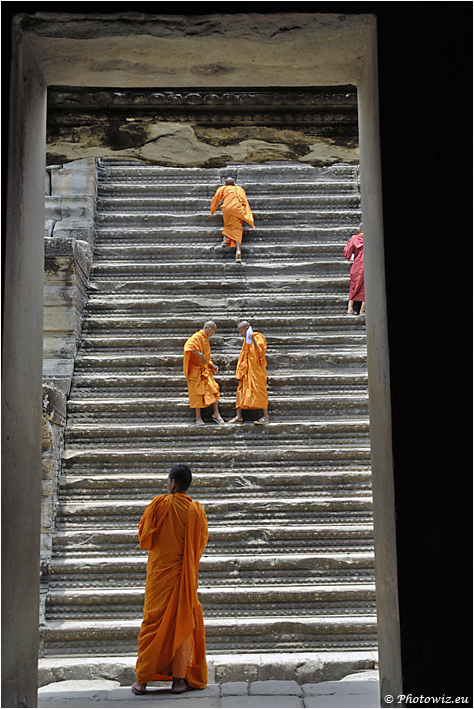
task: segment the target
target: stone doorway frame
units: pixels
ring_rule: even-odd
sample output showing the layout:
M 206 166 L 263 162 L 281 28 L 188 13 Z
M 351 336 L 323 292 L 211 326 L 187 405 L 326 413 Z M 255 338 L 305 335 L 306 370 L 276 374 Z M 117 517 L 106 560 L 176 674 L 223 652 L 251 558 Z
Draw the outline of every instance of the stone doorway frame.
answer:
M 375 16 L 298 13 L 256 15 L 162 16 L 133 16 L 124 21 L 124 15 L 71 16 L 39 13 L 35 16 L 17 15 L 13 23 L 5 254 L 2 431 L 3 463 L 2 492 L 2 524 L 4 551 L 2 558 L 3 605 L 2 610 L 2 696 L 4 706 L 35 706 L 37 681 L 40 511 L 41 491 L 41 393 L 42 389 L 44 176 L 46 147 L 46 93 L 48 85 L 87 86 L 233 86 L 331 86 L 349 84 L 357 86 L 362 209 L 366 247 L 365 262 L 368 309 L 366 313 L 376 566 L 376 591 L 381 687 L 381 696 L 402 694 L 400 635 L 398 605 L 389 374 L 378 109 L 377 36 Z

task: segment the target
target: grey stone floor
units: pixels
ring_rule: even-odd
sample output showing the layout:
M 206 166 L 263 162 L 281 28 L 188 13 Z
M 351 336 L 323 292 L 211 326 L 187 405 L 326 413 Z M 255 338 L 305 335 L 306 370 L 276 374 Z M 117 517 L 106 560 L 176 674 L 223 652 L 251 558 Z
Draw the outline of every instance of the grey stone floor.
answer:
M 342 680 L 299 685 L 294 681 L 279 681 L 275 680 L 246 682 L 230 682 L 220 685 L 212 684 L 202 691 L 197 690 L 181 695 L 172 695 L 161 689 L 150 688 L 148 696 L 135 696 L 129 687 L 120 686 L 119 682 L 107 680 L 68 680 L 47 685 L 38 689 L 38 707 L 45 708 L 65 709 L 69 707 L 104 707 L 125 709 L 143 706 L 163 709 L 185 707 L 189 709 L 201 707 L 244 708 L 292 709 L 297 707 L 318 708 L 360 708 L 367 709 L 380 706 L 378 672 L 374 670 L 368 670 L 349 675 Z

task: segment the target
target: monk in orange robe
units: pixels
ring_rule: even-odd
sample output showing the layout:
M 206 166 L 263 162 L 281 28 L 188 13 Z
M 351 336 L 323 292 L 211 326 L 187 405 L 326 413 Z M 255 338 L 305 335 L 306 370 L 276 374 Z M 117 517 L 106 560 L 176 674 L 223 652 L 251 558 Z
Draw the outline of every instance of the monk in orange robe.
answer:
M 213 420 L 220 425 L 225 423 L 218 410 L 219 386 L 213 377 L 218 371 L 218 366 L 212 363 L 209 339 L 217 330 L 216 324 L 212 321 L 207 321 L 201 330 L 197 332 L 187 340 L 184 347 L 183 370 L 187 380 L 190 408 L 195 408 L 196 419 L 195 423 L 200 426 L 204 424 L 201 413 L 201 409 L 213 405 Z
M 236 378 L 239 382 L 236 394 L 236 416 L 228 422 L 234 424 L 243 424 L 242 409 L 262 409 L 263 416 L 253 422 L 257 424 L 269 424 L 266 361 L 265 356 L 267 347 L 265 338 L 260 332 L 254 332 L 248 321 L 242 321 L 238 326 L 238 331 L 244 339 L 236 370 Z
M 188 466 L 179 464 L 171 469 L 167 482 L 168 495 L 164 494 L 155 497 L 145 510 L 139 525 L 138 535 L 141 548 L 149 551 L 145 592 L 144 616 L 138 639 L 138 657 L 136 665 L 136 681 L 132 686 L 133 694 L 147 694 L 146 683 L 154 681 L 172 681 L 171 693 L 180 693 L 193 689 L 204 689 L 207 684 L 207 665 L 205 653 L 205 635 L 202 608 L 197 595 L 199 561 L 208 540 L 208 532 L 206 514 L 200 503 L 192 500 L 186 493 L 191 483 L 192 475 Z
M 222 209 L 224 224 L 222 246 L 236 247 L 236 262 L 241 262 L 241 245 L 243 232 L 242 223 L 244 220 L 254 228 L 254 219 L 244 190 L 241 186 L 235 185 L 234 178 L 228 177 L 223 185 L 219 187 L 211 201 L 211 217 L 214 213 L 222 200 Z

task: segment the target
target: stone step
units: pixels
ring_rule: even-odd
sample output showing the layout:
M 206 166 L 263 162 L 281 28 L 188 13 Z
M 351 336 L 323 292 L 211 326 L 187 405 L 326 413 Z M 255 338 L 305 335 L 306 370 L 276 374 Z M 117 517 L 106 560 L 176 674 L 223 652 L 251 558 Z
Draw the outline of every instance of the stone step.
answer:
M 175 194 L 171 196 L 164 194 L 157 188 L 153 195 L 132 195 L 128 194 L 114 195 L 99 193 L 97 200 L 97 205 L 102 216 L 110 212 L 117 213 L 127 212 L 134 213 L 173 214 L 178 217 L 199 213 L 207 213 L 210 217 L 210 195 L 196 195 L 186 190 L 182 190 L 181 194 Z M 325 192 L 321 194 L 302 195 L 270 194 L 247 194 L 253 215 L 261 213 L 271 214 L 282 211 L 301 216 L 309 212 L 314 213 L 316 209 L 344 210 L 359 210 L 360 195 L 356 192 L 352 193 L 336 194 Z M 221 213 L 218 207 L 217 214 Z
M 278 369 L 285 370 L 296 368 L 300 369 L 315 368 L 322 362 L 329 365 L 339 363 L 349 366 L 356 364 L 363 366 L 366 360 L 366 351 L 364 347 L 357 347 L 335 348 L 319 346 L 317 350 L 305 349 L 293 351 L 285 351 L 284 347 L 273 348 L 266 355 L 267 364 L 276 374 Z M 127 371 L 140 369 L 146 372 L 151 368 L 174 367 L 182 368 L 183 350 L 177 347 L 175 351 L 170 350 L 155 354 L 138 352 L 123 354 L 96 354 L 84 353 L 77 360 L 77 374 L 89 370 L 105 370 L 115 373 L 118 368 Z M 224 351 L 215 348 L 211 360 L 220 367 L 232 368 L 235 375 L 235 368 L 240 354 L 240 350 L 229 351 L 227 347 Z
M 343 616 L 290 618 L 285 616 L 268 618 L 254 617 L 205 619 L 206 651 L 226 653 L 235 652 L 292 651 L 324 649 L 351 650 L 355 648 L 376 649 L 376 617 L 368 614 L 354 617 Z M 117 655 L 135 652 L 141 620 L 59 621 L 48 623 L 44 630 L 45 656 L 68 653 L 98 655 L 106 653 Z
M 370 465 L 370 448 L 368 444 L 330 446 L 301 444 L 275 444 L 267 448 L 265 439 L 253 439 L 250 444 L 245 438 L 237 456 L 235 448 L 227 445 L 218 445 L 199 447 L 191 446 L 186 449 L 188 463 L 193 471 L 215 469 L 233 471 L 237 474 L 248 470 L 248 466 L 258 465 L 260 470 L 284 470 L 293 465 L 318 470 L 332 470 L 343 467 L 352 469 Z M 159 447 L 150 445 L 145 447 L 124 447 L 118 448 L 104 445 L 96 448 L 75 448 L 69 445 L 64 452 L 63 470 L 88 474 L 89 470 L 102 472 L 109 471 L 132 470 L 143 471 L 159 466 L 168 469 L 170 460 L 175 460 L 178 450 L 175 442 L 160 441 Z M 240 426 L 239 430 L 246 436 L 245 426 Z M 213 435 L 215 427 L 208 426 L 206 430 L 210 429 Z
M 263 616 L 270 619 L 275 616 L 295 617 L 341 615 L 349 616 L 366 615 L 375 609 L 375 585 L 366 583 L 354 584 L 319 584 L 309 585 L 299 588 L 295 585 L 267 586 L 256 587 L 251 585 L 230 588 L 217 586 L 209 587 L 201 586 L 197 593 L 204 610 L 205 619 L 216 617 L 230 618 L 241 615 L 238 608 L 245 608 L 245 615 Z M 49 593 L 46 600 L 48 622 L 72 620 L 98 619 L 102 620 L 119 618 L 136 620 L 140 618 L 144 602 L 144 590 L 137 588 L 114 589 L 112 597 L 109 589 L 88 589 L 54 590 Z
M 192 496 L 200 500 L 221 495 L 227 499 L 241 496 L 243 491 L 251 495 L 276 495 L 283 489 L 288 493 L 303 495 L 346 495 L 348 490 L 365 495 L 370 488 L 371 480 L 370 470 L 361 470 L 303 471 L 296 469 L 283 472 L 258 472 L 246 471 L 241 473 L 214 471 L 198 471 L 193 474 Z M 113 474 L 98 473 L 93 475 L 63 475 L 61 479 L 61 497 L 68 500 L 76 496 L 101 498 L 115 495 L 118 498 L 130 497 L 151 498 L 165 492 L 164 480 L 158 482 L 156 473 L 144 472 L 125 472 Z
M 96 223 L 100 226 L 118 226 L 124 228 L 130 228 L 148 225 L 167 227 L 171 225 L 175 227 L 193 227 L 205 224 L 217 226 L 222 225 L 222 214 L 217 212 L 211 217 L 209 211 L 202 210 L 189 213 L 175 213 L 171 211 L 158 213 L 151 210 L 141 211 L 137 208 L 134 210 L 98 212 L 96 216 Z M 274 208 L 272 211 L 252 209 L 255 226 L 273 226 L 274 222 L 288 226 L 310 226 L 315 228 L 336 224 L 345 226 L 348 231 L 361 221 L 361 212 L 359 208 L 338 209 L 338 207 L 324 209 L 300 211 Z M 252 230 L 249 225 L 248 230 Z
M 357 441 L 367 441 L 369 434 L 369 421 L 361 416 L 350 419 L 323 417 L 319 420 L 289 420 L 281 422 L 270 423 L 264 426 L 249 425 L 220 425 L 194 426 L 194 412 L 189 410 L 189 423 L 173 422 L 133 424 L 129 423 L 117 424 L 72 423 L 65 433 L 66 445 L 90 447 L 100 444 L 121 447 L 143 447 L 143 445 L 152 445 L 159 439 L 164 444 L 168 441 L 178 447 L 188 447 L 194 445 L 230 445 L 237 446 L 237 455 L 239 446 L 259 442 L 269 446 L 285 442 L 289 445 L 296 445 L 313 440 L 315 445 L 353 444 Z M 252 412 L 253 416 L 257 416 L 259 411 Z M 230 416 L 235 412 L 229 411 Z
M 250 319 L 254 329 L 265 334 L 266 338 L 270 336 L 291 336 L 304 337 L 307 332 L 318 335 L 328 331 L 346 332 L 348 336 L 353 332 L 365 332 L 365 316 L 355 317 L 340 313 L 294 313 L 283 316 L 276 310 L 268 314 L 267 309 L 255 311 L 257 316 L 253 317 L 253 309 L 245 313 L 248 306 L 244 298 L 240 304 L 234 298 L 230 303 L 226 300 L 227 306 L 217 322 L 218 332 L 232 332 L 235 338 L 236 326 L 244 316 Z M 144 331 L 155 332 L 172 336 L 180 335 L 189 338 L 210 316 L 207 311 L 215 312 L 214 301 L 210 299 L 201 309 L 206 314 L 191 312 L 168 315 L 165 311 L 160 316 L 146 315 L 129 317 L 125 314 L 110 313 L 105 316 L 86 314 L 83 326 L 84 336 L 88 335 L 99 329 L 103 332 L 109 330 L 115 333 L 118 329 L 134 332 L 137 337 L 142 337 Z
M 133 336 L 104 336 L 88 334 L 81 340 L 81 349 L 78 354 L 76 361 L 80 362 L 87 353 L 94 352 L 99 356 L 101 352 L 108 353 L 125 354 L 133 349 L 143 353 L 149 351 L 155 353 L 170 348 L 174 351 L 183 348 L 188 337 L 171 335 L 165 337 L 137 335 Z M 341 332 L 336 334 L 330 333 L 317 334 L 309 333 L 302 335 L 286 336 L 266 335 L 267 346 L 269 350 L 277 351 L 281 349 L 298 348 L 305 347 L 309 350 L 316 350 L 330 348 L 342 349 L 365 348 L 365 333 L 351 333 L 349 341 L 346 333 Z M 225 337 L 219 334 L 225 331 L 219 326 L 219 330 L 213 337 L 211 342 L 213 350 L 233 347 L 237 349 L 241 338 L 235 335 L 235 330 L 227 332 Z
M 123 293 L 128 298 L 137 295 L 137 305 L 143 296 L 151 301 L 165 291 L 168 297 L 172 294 L 183 296 L 197 292 L 201 294 L 205 292 L 208 296 L 215 294 L 219 297 L 231 296 L 235 293 L 245 289 L 245 297 L 250 298 L 254 295 L 260 296 L 264 294 L 270 298 L 280 299 L 282 295 L 299 295 L 304 294 L 310 299 L 313 294 L 342 296 L 347 302 L 349 289 L 349 278 L 345 273 L 322 276 L 280 275 L 268 273 L 258 277 L 245 273 L 242 283 L 242 273 L 238 270 L 238 264 L 230 264 L 231 268 L 225 272 L 206 273 L 205 264 L 200 264 L 202 268 L 197 268 L 192 273 L 192 266 L 180 276 L 173 268 L 164 273 L 158 268 L 154 274 L 149 267 L 146 273 L 139 273 L 140 268 L 125 270 L 126 266 L 120 269 L 109 268 L 107 274 L 95 274 L 94 287 L 90 292 L 90 299 L 92 306 L 101 298 L 112 299 L 120 304 Z
M 371 520 L 372 498 L 370 491 L 362 490 L 355 495 L 352 490 L 343 495 L 289 494 L 282 499 L 281 493 L 277 494 L 264 493 L 224 498 L 202 495 L 201 500 L 210 524 L 214 524 L 218 521 L 227 524 L 234 522 L 263 524 L 272 520 L 287 524 L 309 517 L 315 522 L 326 520 L 350 522 L 354 517 L 367 522 Z M 116 526 L 120 520 L 127 524 L 138 524 L 142 516 L 144 508 L 143 500 L 129 499 L 98 500 L 86 499 L 86 500 L 59 502 L 57 510 L 57 524 L 60 529 L 66 518 L 71 525 L 82 525 L 86 523 L 93 529 L 95 525 Z
M 186 392 L 186 380 L 180 370 L 167 373 L 136 372 L 132 374 L 91 372 L 74 375 L 71 396 L 73 400 L 85 396 L 90 399 L 90 389 L 95 389 L 97 399 L 117 394 L 122 398 L 126 396 L 137 396 L 143 392 L 150 396 L 156 396 L 156 391 L 164 391 L 174 396 L 176 391 Z M 349 395 L 367 389 L 367 372 L 327 371 L 309 370 L 297 372 L 291 371 L 269 374 L 267 380 L 269 397 L 295 394 L 311 396 L 329 395 L 336 393 Z M 235 393 L 236 386 L 235 371 L 225 375 L 216 375 L 221 389 Z
M 155 313 L 194 313 L 198 321 L 207 318 L 210 309 L 216 322 L 220 317 L 228 319 L 229 298 L 232 302 L 232 308 L 236 313 L 243 310 L 264 313 L 266 318 L 277 315 L 284 311 L 293 322 L 294 315 L 311 314 L 322 315 L 325 311 L 329 316 L 339 311 L 343 313 L 347 307 L 348 293 L 310 293 L 300 294 L 272 292 L 270 287 L 263 292 L 259 289 L 253 294 L 249 292 L 233 297 L 226 298 L 224 294 L 210 290 L 204 298 L 202 289 L 188 295 L 178 294 L 174 297 L 168 293 L 163 297 L 136 294 L 132 296 L 120 295 L 99 295 L 91 294 L 88 304 L 88 314 L 96 315 L 106 311 L 112 311 L 115 317 L 132 312 L 139 316 L 144 313 L 149 315 Z
M 278 258 L 279 254 L 292 256 L 299 255 L 312 257 L 316 253 L 336 252 L 340 255 L 350 236 L 357 232 L 359 222 L 355 221 L 351 226 L 304 224 L 296 226 L 272 225 L 257 224 L 254 229 L 244 223 L 243 244 L 249 249 L 248 253 L 267 257 Z M 166 228 L 144 224 L 127 227 L 126 231 L 118 227 L 96 224 L 97 238 L 96 247 L 100 256 L 100 249 L 121 246 L 144 248 L 164 247 L 174 249 L 181 246 L 188 247 L 198 245 L 203 248 L 218 245 L 222 240 L 223 222 L 214 215 L 213 222 L 205 226 L 195 224 L 186 226 L 169 224 Z M 218 249 L 215 255 L 226 253 L 226 249 Z
M 282 525 L 274 524 L 266 526 L 236 524 L 230 525 L 209 525 L 209 539 L 206 549 L 208 554 L 228 552 L 249 554 L 257 552 L 270 552 L 274 554 L 283 554 L 292 551 L 299 552 L 303 547 L 306 552 L 317 551 L 329 553 L 353 551 L 373 553 L 373 528 L 371 524 L 360 524 L 356 525 L 342 524 L 337 525 L 325 524 L 321 525 L 296 523 L 291 525 Z M 62 558 L 121 555 L 122 557 L 136 556 L 138 540 L 136 526 L 128 527 L 122 525 L 115 529 L 81 529 L 57 531 L 53 541 L 55 559 Z M 67 476 L 68 485 L 76 485 L 81 494 L 87 494 L 88 490 L 83 477 L 77 475 L 78 481 L 71 482 L 72 476 Z M 69 488 L 63 491 L 63 497 L 68 493 Z
M 158 176 L 152 174 L 139 177 L 125 175 L 118 181 L 112 179 L 108 182 L 99 182 L 99 188 L 98 193 L 100 197 L 119 196 L 131 196 L 154 195 L 179 196 L 188 195 L 192 198 L 201 197 L 211 199 L 221 183 L 210 180 L 199 182 L 194 185 L 187 182 L 183 182 L 178 180 L 165 182 Z M 290 200 L 294 196 L 305 196 L 309 199 L 316 195 L 345 194 L 349 196 L 356 195 L 360 198 L 358 182 L 353 180 L 340 180 L 334 179 L 322 181 L 282 181 L 267 183 L 251 182 L 247 180 L 243 186 L 250 201 L 254 196 L 282 196 L 287 195 Z

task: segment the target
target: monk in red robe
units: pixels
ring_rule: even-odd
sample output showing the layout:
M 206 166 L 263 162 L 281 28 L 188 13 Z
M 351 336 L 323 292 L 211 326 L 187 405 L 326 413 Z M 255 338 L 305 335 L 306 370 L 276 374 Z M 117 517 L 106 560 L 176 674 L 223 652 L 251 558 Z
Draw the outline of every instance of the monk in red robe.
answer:
M 258 424 L 269 424 L 266 361 L 265 355 L 267 346 L 265 338 L 261 333 L 254 331 L 248 321 L 242 321 L 238 326 L 238 330 L 244 340 L 236 369 L 236 378 L 239 382 L 236 394 L 236 416 L 228 422 L 235 425 L 243 423 L 242 409 L 262 409 L 262 416 L 253 423 Z
M 204 689 L 207 684 L 207 665 L 205 651 L 205 634 L 202 610 L 197 594 L 199 561 L 208 540 L 208 532 L 206 514 L 200 503 L 192 500 L 186 493 L 192 481 L 191 471 L 188 466 L 179 464 L 172 468 L 167 481 L 168 495 L 164 494 L 155 497 L 145 510 L 139 525 L 138 535 L 141 548 L 149 551 L 145 592 L 144 616 L 138 640 L 138 657 L 136 665 L 136 681 L 132 686 L 133 694 L 147 694 L 146 684 L 153 681 L 172 681 L 171 693 L 183 693 L 193 688 Z
M 362 222 L 359 227 L 359 233 L 351 237 L 344 248 L 344 255 L 349 261 L 353 261 L 350 273 L 350 286 L 348 308 L 347 314 L 354 315 L 354 301 L 361 301 L 360 315 L 365 313 L 365 295 L 364 272 L 363 237 Z
M 195 409 L 196 419 L 195 423 L 200 426 L 204 425 L 200 409 L 213 405 L 213 420 L 220 425 L 225 423 L 220 414 L 218 406 L 219 395 L 219 386 L 213 377 L 218 371 L 218 366 L 212 363 L 209 339 L 217 330 L 216 324 L 212 321 L 207 321 L 201 330 L 197 332 L 187 340 L 184 347 L 183 370 L 188 383 L 189 407 Z
M 244 220 L 254 228 L 254 219 L 244 190 L 241 186 L 235 185 L 234 178 L 228 177 L 223 185 L 219 187 L 211 201 L 211 217 L 214 213 L 222 200 L 223 203 L 221 207 L 224 221 L 223 238 L 222 246 L 236 247 L 236 262 L 241 262 L 241 245 L 243 232 L 242 223 Z

